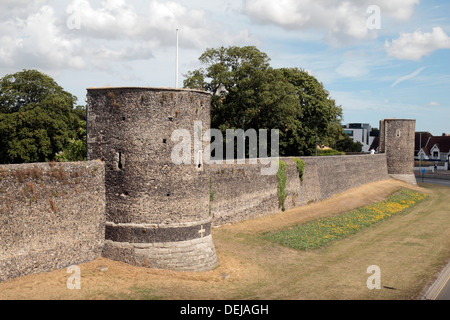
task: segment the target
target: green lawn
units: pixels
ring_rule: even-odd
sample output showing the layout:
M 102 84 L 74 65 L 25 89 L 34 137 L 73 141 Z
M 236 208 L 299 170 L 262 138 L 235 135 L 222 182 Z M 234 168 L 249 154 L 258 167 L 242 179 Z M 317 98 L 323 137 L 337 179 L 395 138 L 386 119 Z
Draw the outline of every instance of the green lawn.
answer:
M 429 196 L 425 194 L 407 189 L 402 190 L 390 196 L 387 200 L 348 212 L 337 216 L 315 220 L 311 222 L 291 227 L 278 232 L 265 234 L 264 238 L 290 248 L 301 250 L 307 250 L 316 249 L 328 244 L 333 241 L 344 238 L 357 232 L 362 229 L 373 225 L 405 210 L 412 207 Z

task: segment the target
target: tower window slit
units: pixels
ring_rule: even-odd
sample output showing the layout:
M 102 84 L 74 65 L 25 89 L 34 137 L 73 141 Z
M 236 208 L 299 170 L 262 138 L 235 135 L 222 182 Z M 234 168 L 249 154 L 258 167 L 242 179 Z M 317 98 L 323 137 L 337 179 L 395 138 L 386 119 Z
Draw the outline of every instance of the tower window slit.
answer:
M 123 167 L 122 158 L 122 152 L 119 152 L 118 167 L 120 169 L 124 168 Z

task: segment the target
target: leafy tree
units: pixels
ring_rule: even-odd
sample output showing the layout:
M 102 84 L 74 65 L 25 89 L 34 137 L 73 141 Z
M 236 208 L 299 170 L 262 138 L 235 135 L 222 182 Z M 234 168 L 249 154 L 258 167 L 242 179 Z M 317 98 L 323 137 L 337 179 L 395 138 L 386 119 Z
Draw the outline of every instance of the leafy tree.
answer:
M 363 143 L 357 141 L 355 142 L 349 135 L 345 134 L 337 141 L 336 142 L 336 148 L 338 151 L 347 152 L 362 152 Z
M 24 70 L 15 74 L 7 75 L 0 79 L 0 163 L 44 162 L 55 159 L 55 154 L 67 147 L 71 139 L 78 139 L 80 126 L 83 126 L 83 107 L 74 108 L 77 98 L 64 90 L 50 77 L 35 70 Z
M 310 155 L 314 153 L 318 144 L 328 144 L 337 135 L 344 132 L 341 125 L 342 112 L 342 108 L 336 105 L 334 100 L 330 98 L 329 93 L 317 79 L 306 72 L 297 68 L 282 68 L 281 71 L 288 82 L 294 85 L 300 104 L 299 128 L 301 140 L 298 144 L 292 146 L 290 153 L 298 151 L 302 154 Z
M 72 161 L 85 161 L 87 153 L 86 128 L 86 121 L 80 119 L 77 134 L 77 138 L 73 139 L 70 139 L 67 145 L 63 150 L 56 154 L 56 160 L 61 162 Z
M 280 72 L 270 67 L 268 56 L 254 47 L 232 47 L 226 48 L 222 47 L 217 49 L 207 49 L 199 59 L 207 67 L 187 73 L 187 78 L 184 82 L 185 87 L 204 89 L 214 93 L 211 104 L 211 127 L 220 129 L 224 134 L 227 129 L 253 129 L 294 128 L 298 104 L 293 86 L 287 83 Z M 280 147 L 281 151 L 287 144 L 288 138 L 285 130 L 280 130 Z
M 321 83 L 304 71 L 294 68 L 273 69 L 270 65 L 270 58 L 264 53 L 252 46 L 246 47 L 233 47 L 213 49 L 208 49 L 200 56 L 199 60 L 205 67 L 188 73 L 184 82 L 185 87 L 208 90 L 213 93 L 211 108 L 211 127 L 220 129 L 223 133 L 227 129 L 280 129 L 280 155 L 312 155 L 316 145 L 316 133 L 319 139 L 323 139 L 333 130 L 329 128 L 340 127 L 341 108 L 337 107 Z

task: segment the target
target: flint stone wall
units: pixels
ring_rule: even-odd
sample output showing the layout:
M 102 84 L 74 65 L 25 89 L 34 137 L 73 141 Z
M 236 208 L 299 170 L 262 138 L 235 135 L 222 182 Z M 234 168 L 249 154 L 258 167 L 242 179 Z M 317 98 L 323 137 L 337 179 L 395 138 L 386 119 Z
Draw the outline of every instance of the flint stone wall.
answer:
M 287 178 L 285 208 L 289 209 L 329 198 L 336 194 L 369 183 L 389 179 L 388 175 L 385 154 L 378 154 L 374 155 L 335 156 L 319 157 L 300 157 L 305 163 L 303 182 L 300 181 L 299 174 L 295 162 L 290 158 L 280 158 L 286 165 L 286 174 Z M 261 175 L 261 168 L 268 168 L 267 164 L 246 164 L 212 165 L 208 168 L 211 178 L 211 189 L 214 195 L 214 199 L 211 203 L 211 210 L 214 226 L 237 222 L 266 215 L 277 213 L 281 211 L 278 200 L 277 191 L 278 181 L 276 175 Z
M 88 159 L 100 159 L 106 163 L 106 241 L 102 256 L 115 260 L 127 262 L 134 265 L 157 268 L 165 268 L 183 271 L 200 271 L 212 269 L 217 265 L 217 258 L 210 231 L 211 227 L 211 218 L 208 211 L 209 197 L 209 179 L 202 163 L 198 164 L 194 161 L 197 155 L 194 140 L 199 138 L 200 144 L 199 150 L 205 150 L 206 145 L 196 132 L 205 133 L 210 127 L 210 104 L 211 94 L 204 91 L 180 89 L 139 87 L 127 88 L 88 88 Z M 190 135 L 191 154 L 187 157 L 188 163 L 175 164 L 172 158 L 172 150 L 183 141 L 181 137 L 173 135 L 176 130 L 182 130 Z M 193 241 L 197 244 L 189 247 Z
M 386 153 L 387 159 L 388 173 L 390 174 L 403 175 L 414 174 L 414 154 L 415 132 L 415 120 L 401 119 L 385 119 L 380 121 L 380 152 Z
M 385 119 L 380 121 L 380 142 L 379 151 L 386 154 L 389 177 L 400 180 L 416 185 L 417 183 L 414 173 L 414 161 L 415 127 L 415 120 L 409 119 Z
M 94 162 L 60 163 L 41 163 L 0 166 L 0 281 L 35 273 L 44 272 L 94 260 L 100 256 L 104 244 L 105 204 L 104 163 Z

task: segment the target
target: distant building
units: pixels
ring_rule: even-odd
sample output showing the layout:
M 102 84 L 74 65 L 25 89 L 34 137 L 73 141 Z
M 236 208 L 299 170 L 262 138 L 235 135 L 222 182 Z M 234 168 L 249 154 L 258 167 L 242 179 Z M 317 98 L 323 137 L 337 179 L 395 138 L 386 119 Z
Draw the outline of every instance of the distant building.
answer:
M 415 160 L 435 161 L 438 169 L 450 170 L 450 135 L 444 134 L 441 136 L 434 136 L 427 132 L 416 132 L 415 139 Z M 441 163 L 444 162 L 444 165 Z
M 375 136 L 369 149 L 370 150 L 375 150 L 378 154 L 379 149 L 379 146 L 380 138 L 378 134 L 377 136 Z
M 447 161 L 450 161 L 450 136 L 446 135 L 438 136 L 433 136 L 430 134 L 425 136 L 422 132 L 422 144 L 416 155 L 416 159 Z M 418 134 L 416 132 L 416 145 L 417 143 L 418 135 L 420 140 L 420 133 Z M 424 144 L 424 139 L 426 141 Z
M 420 158 L 418 156 L 420 150 L 426 146 L 428 142 L 433 136 L 430 132 L 416 132 L 415 135 L 415 157 L 416 159 Z M 425 158 L 426 157 L 422 158 L 425 159 Z
M 353 141 L 362 143 L 363 146 L 362 149 L 363 152 L 369 152 L 372 148 L 372 144 L 378 135 L 378 131 L 373 131 L 370 124 L 360 123 L 352 123 L 343 125 L 344 132 L 350 136 L 353 140 Z M 377 151 L 378 146 L 373 149 Z

